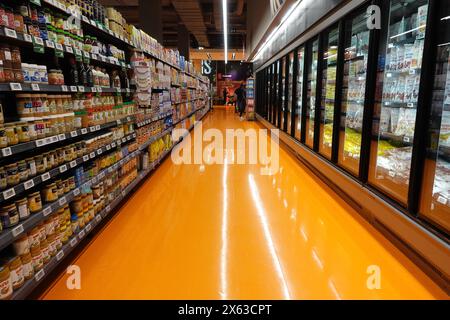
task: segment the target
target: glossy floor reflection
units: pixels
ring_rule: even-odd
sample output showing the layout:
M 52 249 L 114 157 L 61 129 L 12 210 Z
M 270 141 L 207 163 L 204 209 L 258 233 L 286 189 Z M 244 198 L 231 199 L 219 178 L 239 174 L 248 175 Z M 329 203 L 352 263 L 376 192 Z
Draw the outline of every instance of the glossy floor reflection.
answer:
M 331 299 L 420 299 L 445 298 L 445 294 L 424 275 L 418 268 L 368 224 L 351 208 L 286 152 L 280 149 L 280 170 L 275 176 L 261 176 L 259 165 L 232 165 L 226 161 L 224 165 L 174 165 L 169 157 L 129 200 L 111 222 L 73 263 L 81 268 L 82 290 L 67 290 L 66 285 L 67 275 L 62 275 L 42 298 L 47 299 Z M 240 122 L 232 110 L 216 109 L 203 122 L 204 128 L 217 128 L 224 133 L 226 128 L 260 128 L 255 122 Z M 376 266 L 381 274 L 380 290 L 370 290 L 367 285 L 369 276 L 367 271 L 370 266 Z

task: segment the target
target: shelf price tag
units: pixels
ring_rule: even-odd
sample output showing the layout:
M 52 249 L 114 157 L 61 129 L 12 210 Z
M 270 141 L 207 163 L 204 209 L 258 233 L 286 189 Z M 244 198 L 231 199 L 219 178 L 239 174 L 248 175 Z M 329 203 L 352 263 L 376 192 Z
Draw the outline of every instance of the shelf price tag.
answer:
M 70 86 L 70 91 L 73 92 L 77 92 L 77 86 Z
M 20 83 L 10 83 L 10 87 L 11 91 L 22 91 L 22 87 Z
M 83 158 L 84 163 L 85 162 L 89 160 L 89 155 L 84 155 Z
M 61 173 L 62 173 L 66 171 L 67 171 L 67 165 L 63 165 L 59 167 L 60 174 Z
M 43 182 L 49 180 L 50 178 L 50 174 L 51 173 L 47 172 L 41 175 L 41 179 Z
M 91 92 L 96 93 L 97 92 L 97 88 L 96 87 L 92 87 L 91 90 Z
M 51 206 L 47 206 L 43 211 L 43 216 L 45 217 L 51 214 L 52 212 L 52 208 Z
M 83 15 L 82 18 L 82 19 L 85 23 L 89 23 L 89 19 L 87 17 Z
M 112 148 L 111 147 L 110 145 L 106 145 L 107 152 L 108 151 Z
M 89 129 L 91 133 L 92 132 L 96 131 L 96 127 L 95 126 L 91 126 Z
M 102 87 L 98 86 L 100 87 L 97 87 L 97 92 L 102 93 Z
M 3 198 L 6 200 L 14 196 L 15 196 L 15 192 L 14 188 L 12 188 L 3 192 Z
M 9 37 L 16 39 L 17 39 L 17 35 L 16 31 L 5 27 L 4 30 L 6 36 Z
M 85 92 L 85 87 L 83 86 L 78 86 L 78 91 L 81 92 Z
M 77 163 L 77 162 L 78 161 L 74 160 L 70 162 L 70 168 L 72 168 L 76 167 Z
M 97 155 L 101 155 L 103 151 L 101 150 L 103 149 L 98 149 L 97 151 Z
M 86 231 L 89 232 L 91 231 L 92 227 L 92 226 L 93 225 L 90 224 L 86 225 Z
M 56 256 L 57 261 L 60 261 L 64 256 L 64 250 L 63 252 L 62 250 L 58 252 Z
M 73 238 L 70 242 L 71 247 L 74 247 L 77 243 L 77 239 L 75 238 Z
M 95 127 L 96 131 L 99 131 L 100 129 L 100 125 L 96 125 Z
M 88 133 L 88 132 L 87 128 L 83 128 L 82 127 L 81 132 L 83 135 Z
M 45 42 L 47 47 L 50 48 L 54 49 L 55 48 L 55 44 L 54 42 L 50 40 L 46 40 Z
M 2 156 L 5 157 L 10 156 L 12 153 L 12 151 L 10 147 L 6 147 L 8 148 L 3 148 L 2 151 Z
M 59 134 L 58 136 L 58 140 L 61 141 L 65 140 L 66 139 L 66 135 L 64 134 Z
M 68 92 L 68 86 L 66 85 L 61 85 L 61 90 L 64 92 Z
M 70 136 L 73 138 L 78 136 L 78 135 L 77 131 L 71 131 Z
M 73 48 L 70 46 L 66 46 L 66 52 L 73 54 L 74 52 L 73 53 Z
M 76 61 L 81 62 L 82 62 L 83 59 L 81 50 L 77 48 L 75 48 L 75 55 Z
M 45 273 L 44 269 L 41 269 L 40 271 L 35 274 L 35 281 L 38 282 L 43 279 L 44 275 L 45 277 Z
M 34 180 L 32 179 L 29 180 L 24 183 L 24 189 L 27 190 L 33 187 L 34 187 Z
M 56 57 L 63 58 L 64 56 L 64 50 L 61 44 L 57 43 L 55 45 L 56 49 L 55 47 L 55 53 Z
M 33 42 L 32 39 L 31 35 L 25 33 L 23 36 L 25 41 L 31 43 Z
M 77 188 L 73 190 L 73 192 L 74 196 L 78 196 L 80 194 L 80 190 Z
M 40 89 L 39 84 L 35 83 L 32 83 L 31 86 L 32 90 L 35 91 L 40 91 Z
M 90 159 L 95 158 L 96 154 L 95 156 L 95 152 L 91 152 L 93 153 L 90 153 L 90 158 L 92 158 Z
M 66 198 L 67 197 L 63 197 L 59 199 L 59 205 L 62 206 L 66 204 L 67 203 Z
M 79 232 L 78 236 L 80 240 L 84 237 L 85 237 L 85 231 L 83 230 Z
M 98 224 L 102 219 L 101 215 L 99 213 L 96 217 L 96 220 Z

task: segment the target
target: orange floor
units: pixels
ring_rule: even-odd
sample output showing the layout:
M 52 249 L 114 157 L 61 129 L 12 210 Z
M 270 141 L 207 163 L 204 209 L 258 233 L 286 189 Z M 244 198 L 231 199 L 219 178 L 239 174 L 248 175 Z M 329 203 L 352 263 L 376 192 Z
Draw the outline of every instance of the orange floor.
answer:
M 447 296 L 401 253 L 345 203 L 286 152 L 280 149 L 280 172 L 274 176 L 261 176 L 257 165 L 218 165 L 202 167 L 195 165 L 175 166 L 169 157 L 129 200 L 111 222 L 73 263 L 81 268 L 81 290 L 67 290 L 65 274 L 43 295 L 42 299 L 423 299 L 446 298 Z M 216 109 L 203 122 L 204 128 L 217 128 L 223 131 L 227 128 L 258 128 L 256 123 L 239 121 L 232 110 Z M 367 286 L 367 268 L 372 265 L 379 266 L 381 274 L 381 289 L 369 290 Z

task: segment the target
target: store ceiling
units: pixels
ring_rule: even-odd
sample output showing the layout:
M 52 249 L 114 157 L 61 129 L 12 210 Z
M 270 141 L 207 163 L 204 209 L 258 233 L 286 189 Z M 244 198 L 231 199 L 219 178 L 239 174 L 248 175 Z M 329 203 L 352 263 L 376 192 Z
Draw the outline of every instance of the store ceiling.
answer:
M 200 46 L 207 48 L 223 48 L 224 44 L 222 29 L 222 0 L 161 0 L 163 15 L 162 14 L 164 45 L 167 47 L 177 47 L 177 32 L 179 24 L 184 24 L 191 33 L 191 47 L 196 48 Z M 247 0 L 228 0 L 229 16 L 229 49 L 242 49 L 246 41 L 246 32 L 247 26 L 246 22 Z M 119 10 L 128 22 L 139 27 L 139 13 L 138 6 L 139 0 L 99 0 L 104 6 L 112 6 Z

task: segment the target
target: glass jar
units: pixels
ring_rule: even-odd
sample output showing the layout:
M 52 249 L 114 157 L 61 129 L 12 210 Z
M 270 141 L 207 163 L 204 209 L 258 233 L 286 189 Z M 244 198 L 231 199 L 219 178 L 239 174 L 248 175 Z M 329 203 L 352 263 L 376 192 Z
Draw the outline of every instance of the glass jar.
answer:
M 58 198 L 58 191 L 56 183 L 52 183 L 48 185 L 47 185 L 44 187 L 42 192 L 43 194 L 43 201 L 46 203 L 50 203 L 56 201 Z
M 13 69 L 17 69 L 21 70 L 21 53 L 19 47 L 13 46 L 10 49 L 11 53 L 12 67 Z
M 31 279 L 33 277 L 34 273 L 32 262 L 31 252 L 28 253 L 20 256 L 23 265 L 23 269 L 24 279 L 27 280 Z
M 13 290 L 17 290 L 23 286 L 25 280 L 23 274 L 23 269 L 22 262 L 20 258 L 21 257 L 16 256 L 9 261 L 9 265 L 11 280 L 13 288 Z
M 36 170 L 37 174 L 41 174 L 45 172 L 46 170 L 46 164 L 44 162 L 43 156 L 41 155 L 39 155 L 34 158 L 36 167 Z
M 7 179 L 7 186 L 10 187 L 14 186 L 18 184 L 20 180 L 19 177 L 17 163 L 13 163 L 13 164 L 6 165 L 5 167 Z
M 8 146 L 15 145 L 19 143 L 19 140 L 18 135 L 16 129 L 16 127 L 14 123 L 7 123 L 5 126 L 5 130 L 6 136 L 8 140 Z
M 30 178 L 36 176 L 37 172 L 36 167 L 36 163 L 34 158 L 29 158 L 25 159 L 29 173 L 29 176 Z
M 36 272 L 40 271 L 43 267 L 44 265 L 43 258 L 41 250 L 40 245 L 39 245 L 31 248 L 31 252 L 33 268 L 35 272 Z
M 20 122 L 16 124 L 16 129 L 19 141 L 19 143 L 25 143 L 30 141 L 30 138 L 28 130 L 29 130 L 28 124 L 25 122 Z
M 4 148 L 8 146 L 8 138 L 7 138 L 5 129 L 3 125 L 0 125 L 0 148 Z
M 25 160 L 20 160 L 17 164 L 18 173 L 20 182 L 23 182 L 27 180 L 29 176 L 29 173 L 27 163 Z
M 17 95 L 16 96 L 16 103 L 18 115 L 19 115 L 21 119 L 30 117 L 34 117 L 34 111 L 32 99 L 30 94 L 19 94 Z
M 36 213 L 42 210 L 42 205 L 41 196 L 39 192 L 36 192 L 31 194 L 27 197 L 28 205 L 29 209 L 32 214 L 35 213 Z
M 5 81 L 5 75 L 4 71 L 3 60 L 0 60 L 0 83 L 4 83 Z
M 7 188 L 7 178 L 6 171 L 4 167 L 0 167 L 0 190 Z
M 2 225 L 3 229 L 9 228 L 14 226 L 18 224 L 19 222 L 19 215 L 15 204 L 12 204 L 5 206 L 0 209 L 0 221 Z
M 10 271 L 8 265 L 2 265 L 4 266 L 0 266 L 0 289 L 1 287 L 0 294 L 0 300 L 9 300 L 12 296 L 13 292 L 13 288 L 11 280 Z

